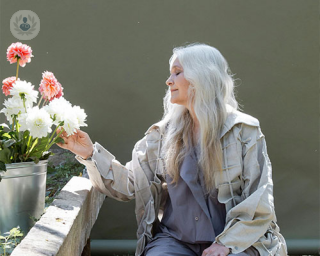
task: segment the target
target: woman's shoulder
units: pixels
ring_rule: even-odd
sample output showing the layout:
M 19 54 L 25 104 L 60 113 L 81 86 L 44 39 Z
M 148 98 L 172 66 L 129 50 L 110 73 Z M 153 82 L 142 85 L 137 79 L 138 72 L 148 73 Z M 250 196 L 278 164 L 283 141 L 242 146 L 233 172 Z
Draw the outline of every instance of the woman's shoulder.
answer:
M 151 133 L 151 132 L 155 130 L 160 134 L 164 134 L 165 129 L 168 122 L 167 121 L 162 119 L 162 120 L 151 125 L 145 133 L 145 135 L 147 135 Z
M 235 109 L 228 105 L 227 108 L 227 117 L 221 132 L 221 136 L 219 137 L 222 137 L 235 126 L 239 124 L 244 124 L 247 126 L 259 128 L 260 126 L 260 124 L 258 119 L 248 114 L 247 114 Z
M 158 122 L 151 125 L 147 130 L 144 135 L 144 137 L 139 140 L 135 145 L 135 150 L 138 151 L 144 152 L 147 150 L 153 150 L 157 148 L 158 146 L 159 141 L 162 140 L 165 128 L 165 122 L 162 120 Z

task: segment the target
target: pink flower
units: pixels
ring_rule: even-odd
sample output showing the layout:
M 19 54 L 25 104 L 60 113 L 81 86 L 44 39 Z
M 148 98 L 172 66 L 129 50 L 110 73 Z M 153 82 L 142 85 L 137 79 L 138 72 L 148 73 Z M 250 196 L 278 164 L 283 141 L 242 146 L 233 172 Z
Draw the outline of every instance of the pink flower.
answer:
M 9 77 L 5 79 L 1 82 L 3 83 L 2 88 L 3 92 L 5 95 L 6 96 L 10 95 L 10 90 L 13 86 L 14 82 L 15 84 L 16 78 L 17 77 Z
M 51 99 L 49 100 L 51 101 L 55 98 L 59 98 L 63 96 L 63 88 L 59 82 L 58 81 L 59 88 L 60 86 L 58 94 L 56 95 Z
M 19 59 L 19 65 L 23 68 L 26 64 L 27 63 L 31 62 L 31 57 L 35 57 L 32 54 L 32 50 L 28 45 L 17 42 L 18 43 L 13 43 L 8 47 L 7 52 L 7 60 L 10 61 L 10 64 L 17 62 L 18 57 Z
M 57 80 L 52 72 L 51 72 L 45 71 L 47 72 L 43 72 L 42 78 L 40 85 L 39 90 L 42 95 L 44 99 L 52 101 L 54 98 L 58 98 L 62 96 L 63 94 L 63 89 L 61 85 Z

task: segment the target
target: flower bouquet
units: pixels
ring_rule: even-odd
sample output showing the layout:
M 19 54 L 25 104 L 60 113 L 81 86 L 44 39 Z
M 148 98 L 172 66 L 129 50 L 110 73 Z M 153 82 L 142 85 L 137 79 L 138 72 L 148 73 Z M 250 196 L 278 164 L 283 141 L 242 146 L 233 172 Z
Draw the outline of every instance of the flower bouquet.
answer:
M 11 63 L 17 63 L 16 76 L 4 79 L 2 87 L 3 93 L 8 97 L 4 102 L 4 107 L 1 111 L 6 117 L 8 124 L 0 124 L 0 171 L 6 171 L 6 164 L 22 162 L 29 162 L 33 161 L 37 163 L 41 160 L 47 160 L 52 153 L 48 151 L 54 143 L 61 142 L 65 142 L 59 136 L 64 130 L 69 135 L 73 134 L 82 126 L 87 126 L 85 122 L 87 116 L 84 111 L 78 106 L 74 106 L 63 97 L 63 88 L 52 72 L 47 71 L 43 72 L 38 91 L 34 89 L 34 85 L 26 81 L 20 80 L 18 76 L 19 66 L 23 67 L 31 61 L 32 53 L 32 49 L 27 45 L 18 42 L 10 45 L 7 50 L 7 60 Z

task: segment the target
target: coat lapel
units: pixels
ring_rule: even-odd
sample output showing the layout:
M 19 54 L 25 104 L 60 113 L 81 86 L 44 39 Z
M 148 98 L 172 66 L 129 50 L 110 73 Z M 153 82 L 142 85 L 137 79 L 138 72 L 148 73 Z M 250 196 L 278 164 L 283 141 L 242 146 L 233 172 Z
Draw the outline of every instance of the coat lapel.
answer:
M 180 170 L 180 175 L 181 177 L 188 186 L 190 189 L 194 197 L 198 203 L 209 219 L 211 219 L 205 199 L 201 185 L 198 182 L 198 172 L 199 170 L 197 162 L 194 155 L 192 154 L 188 154 L 183 161 Z

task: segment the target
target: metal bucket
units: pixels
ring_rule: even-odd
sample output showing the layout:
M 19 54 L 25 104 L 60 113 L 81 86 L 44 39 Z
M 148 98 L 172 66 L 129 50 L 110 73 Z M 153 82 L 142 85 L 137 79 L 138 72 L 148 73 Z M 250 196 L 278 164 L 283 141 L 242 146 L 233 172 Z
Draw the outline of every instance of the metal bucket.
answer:
M 24 234 L 26 234 L 34 224 L 33 218 L 39 219 L 44 210 L 45 205 L 46 183 L 47 165 L 48 161 L 44 160 L 36 164 L 33 162 L 6 164 L 7 171 L 1 173 L 2 180 L 0 183 L 0 231 L 2 234 L 19 225 Z

